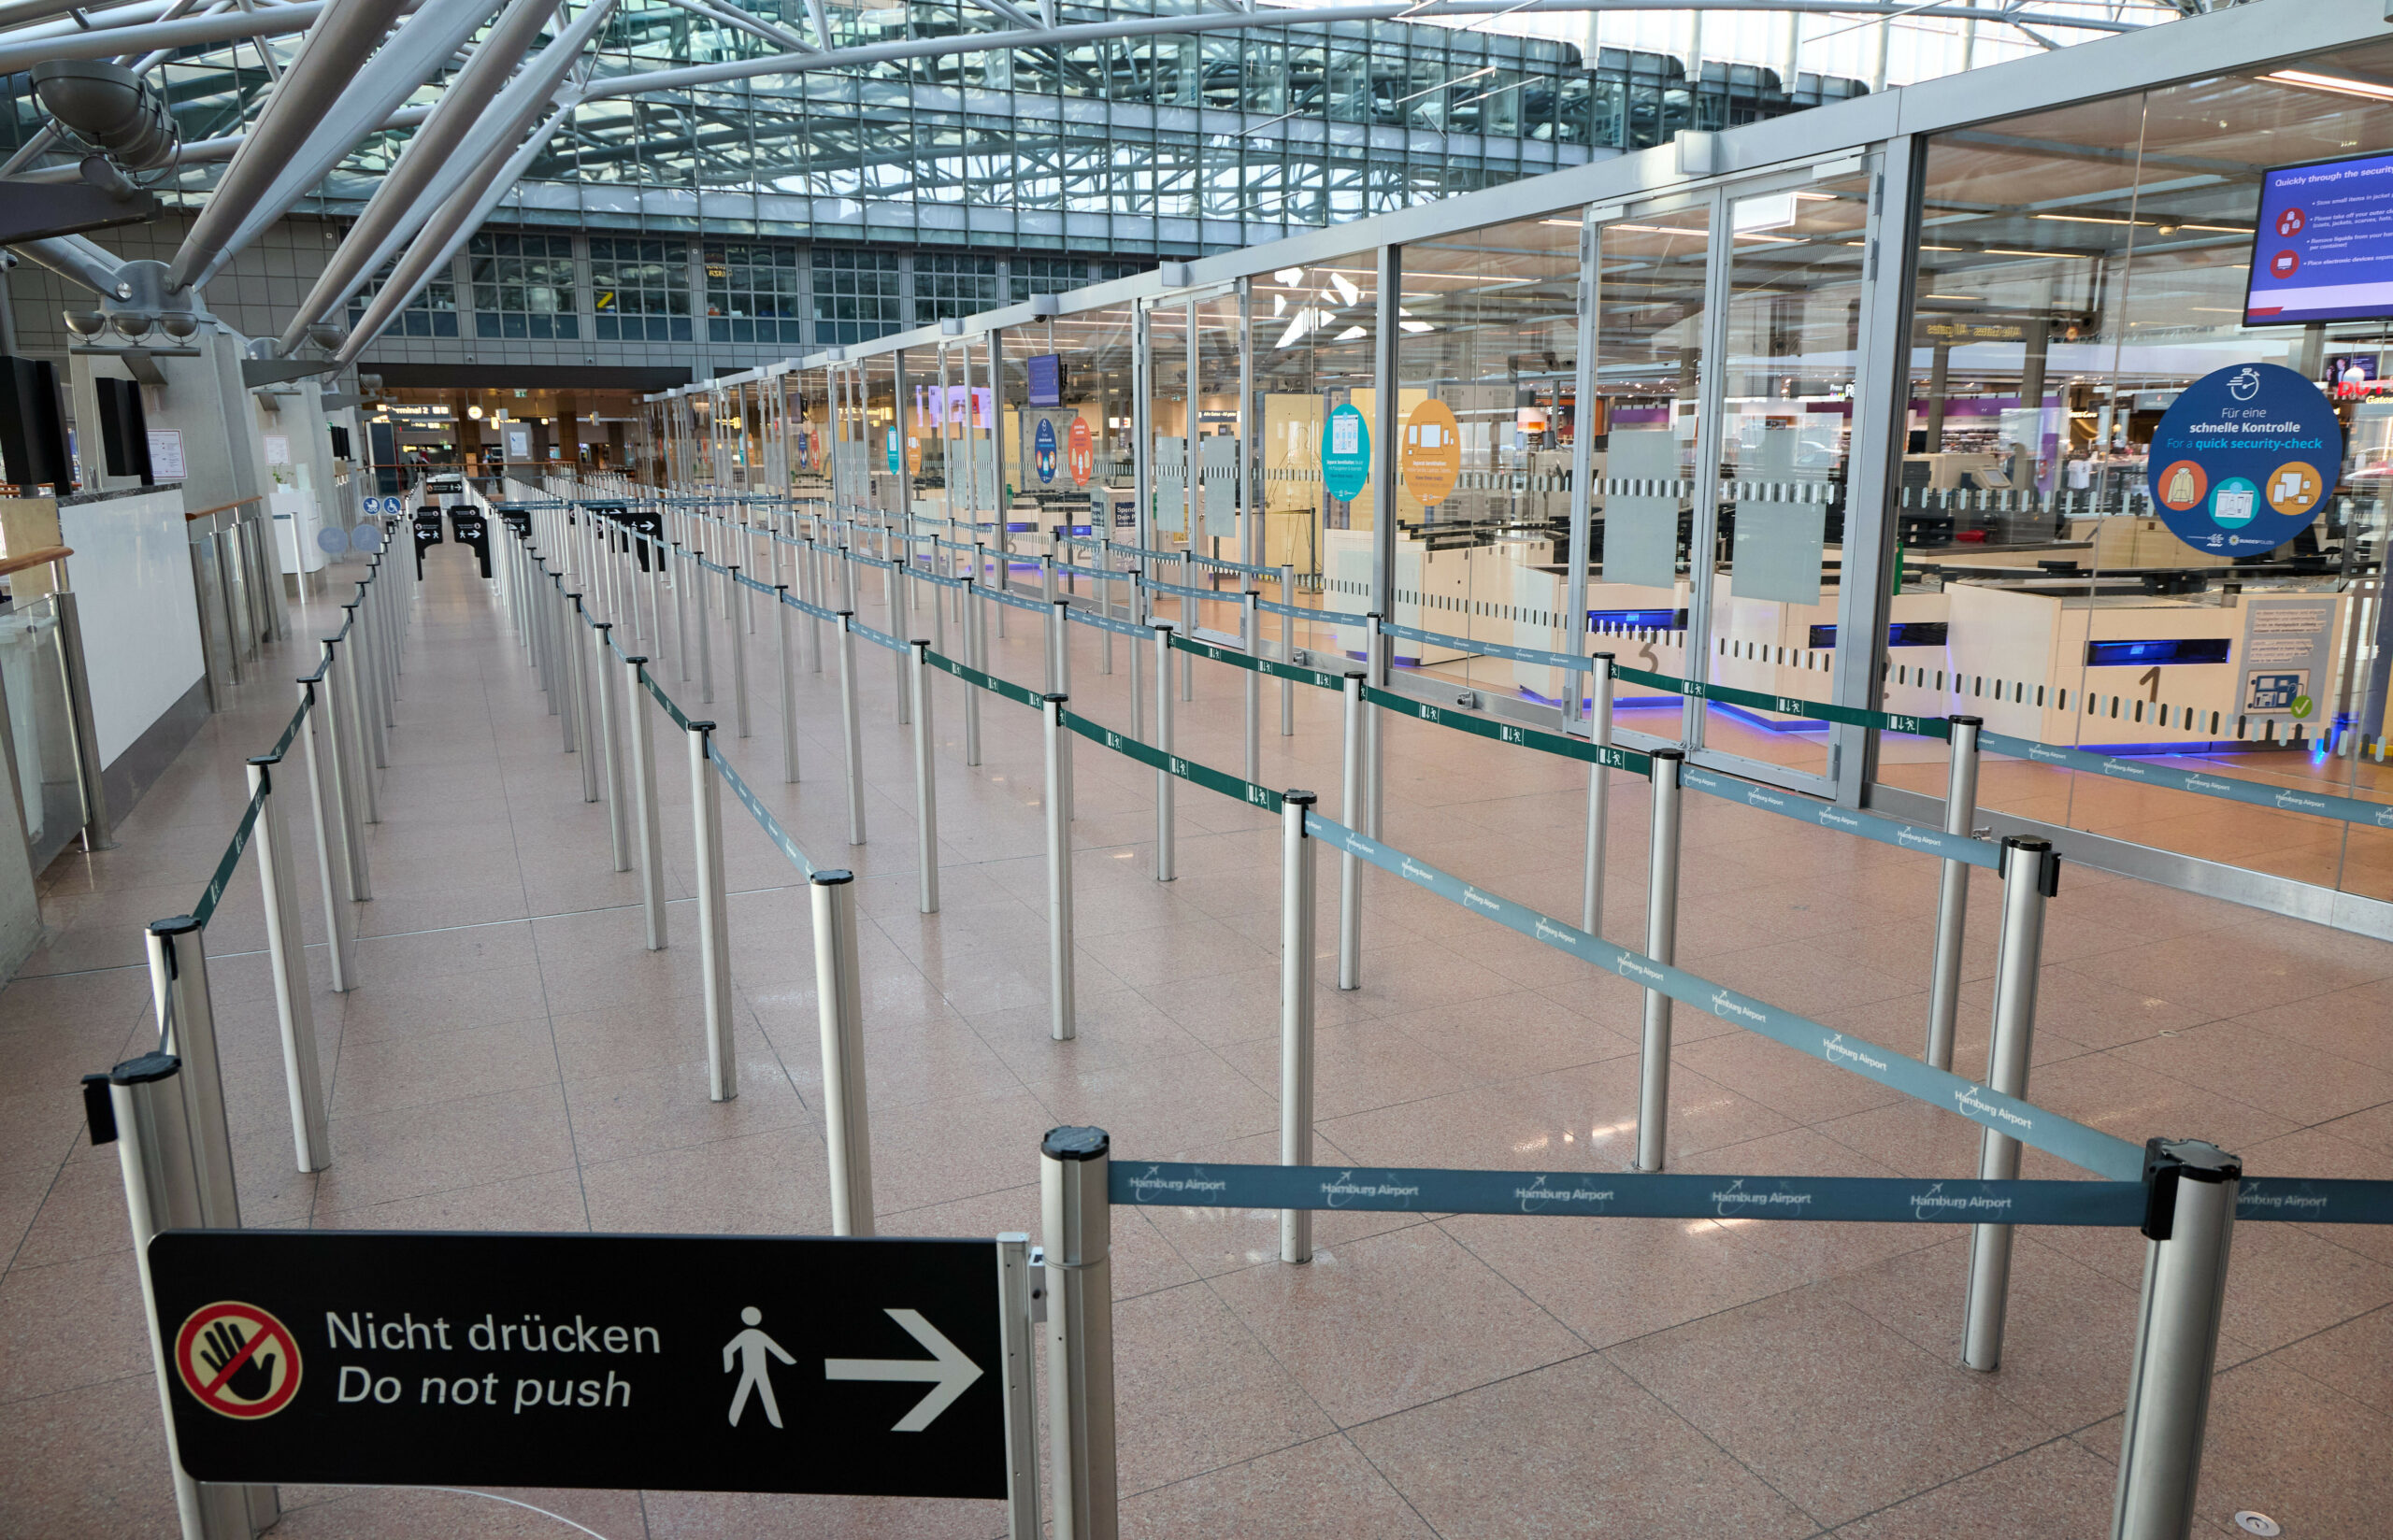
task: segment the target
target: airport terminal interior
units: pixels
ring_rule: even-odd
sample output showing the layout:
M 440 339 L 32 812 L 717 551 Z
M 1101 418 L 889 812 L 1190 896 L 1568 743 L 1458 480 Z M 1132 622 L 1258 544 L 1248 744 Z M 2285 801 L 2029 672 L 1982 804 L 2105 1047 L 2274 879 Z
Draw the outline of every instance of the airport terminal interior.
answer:
M 2393 14 L 2381 0 L 939 0 L 879 9 L 838 0 L 24 0 L 0 7 L 0 745 L 26 860 L 0 860 L 0 1537 L 788 1537 L 1803 1540 L 2371 1540 L 2393 1510 Z

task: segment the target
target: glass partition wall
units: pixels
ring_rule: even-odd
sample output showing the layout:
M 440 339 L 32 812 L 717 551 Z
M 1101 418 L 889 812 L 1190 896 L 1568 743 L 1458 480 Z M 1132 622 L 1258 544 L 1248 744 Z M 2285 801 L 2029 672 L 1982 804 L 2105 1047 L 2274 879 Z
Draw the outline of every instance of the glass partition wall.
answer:
M 1373 381 L 1378 282 L 1377 252 L 1366 250 L 1315 264 L 1277 268 L 1251 279 L 1249 300 L 1253 360 L 1251 417 L 1256 439 L 1257 485 L 1249 503 L 1260 519 L 1263 566 L 1292 565 L 1322 596 L 1322 607 L 1350 614 L 1371 608 L 1372 493 L 1367 478 L 1355 486 L 1324 478 L 1323 446 L 1333 414 L 1350 406 L 1364 425 L 1361 446 L 1366 449 L 1376 399 Z M 1366 644 L 1359 627 L 1305 628 L 1298 631 L 1297 644 L 1360 659 Z
M 1462 638 L 1547 650 L 1572 649 L 1567 562 L 1576 503 L 1571 462 L 1579 431 L 1578 369 L 1583 220 L 1573 209 L 1404 248 L 1398 327 L 1397 621 Z M 1459 649 L 1407 642 L 1397 649 L 1439 674 L 1501 695 L 1557 703 L 1568 687 L 1561 670 Z
M 1886 692 L 1891 710 L 1976 713 L 2000 733 L 2306 790 L 2371 796 L 2384 790 L 2386 465 L 2393 440 L 2393 391 L 2385 319 L 2246 327 L 2244 299 L 2265 169 L 2381 150 L 2393 140 L 2393 104 L 2373 81 L 2393 66 L 2393 48 L 2378 46 L 2274 76 L 2226 76 L 1937 135 L 1927 150 L 1900 507 L 1901 592 Z M 2345 439 L 2340 486 L 2292 541 L 2257 556 L 2230 557 L 2180 540 L 2151 499 L 2149 451 L 2162 415 L 2180 392 L 2219 369 L 2283 365 L 2329 393 Z M 2393 898 L 2393 832 L 1988 755 L 1981 807 L 2375 899 Z M 1933 794 L 1942 785 L 1942 752 L 1904 754 L 1882 754 L 1883 784 Z
M 2290 74 L 2255 70 L 1823 154 L 1822 162 L 1542 208 L 1527 183 L 1471 228 L 1406 213 L 1400 244 L 1251 269 L 1187 290 L 1135 281 L 1058 313 L 935 338 L 862 345 L 752 394 L 688 388 L 651 416 L 676 486 L 785 484 L 855 509 L 1014 524 L 1025 564 L 1058 525 L 1298 573 L 1325 609 L 1370 610 L 1451 641 L 1399 643 L 1397 688 L 1522 720 L 1577 726 L 1562 671 L 1486 649 L 1609 650 L 1628 667 L 1775 696 L 1927 716 L 1975 713 L 1998 733 L 2372 799 L 2380 783 L 2388 664 L 2381 581 L 2393 450 L 2393 326 L 2381 318 L 2251 327 L 2243 320 L 2263 172 L 2393 144 L 2393 45 L 2372 45 Z M 2393 832 L 1989 756 L 1979 802 L 1991 815 L 2101 836 L 2125 868 L 2241 893 L 2264 877 L 2393 901 Z M 2169 404 L 2204 377 L 2262 364 L 2286 367 L 2329 393 L 2345 440 L 2337 491 L 2285 546 L 2238 560 L 2179 540 L 2151 498 L 2149 448 Z M 1617 730 L 1760 781 L 1932 820 L 1948 759 L 1941 742 L 1833 731 L 1805 717 L 1623 685 Z M 1298 629 L 1313 654 L 1361 656 L 1359 627 Z M 1200 623 L 1234 635 L 1233 606 L 1206 602 Z M 2169 856 L 2221 863 L 2228 876 L 2191 877 Z M 1395 369 L 1377 374 L 1383 317 Z

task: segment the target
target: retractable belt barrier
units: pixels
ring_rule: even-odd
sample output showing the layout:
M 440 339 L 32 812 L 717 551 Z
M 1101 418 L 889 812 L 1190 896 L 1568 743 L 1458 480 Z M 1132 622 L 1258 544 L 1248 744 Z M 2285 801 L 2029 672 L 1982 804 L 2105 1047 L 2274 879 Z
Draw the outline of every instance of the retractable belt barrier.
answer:
M 1115 1159 L 1109 1171 L 1110 1201 L 1125 1205 L 1581 1217 L 1714 1218 L 1842 1222 L 1992 1223 L 2085 1227 L 2137 1227 L 2147 1221 L 2151 1191 L 2142 1180 L 1964 1179 L 1748 1176 L 1153 1162 Z M 2239 1220 L 2326 1223 L 2393 1223 L 2393 1181 L 2244 1177 L 2235 1213 Z
M 1999 1133 L 2103 1176 L 2122 1177 L 2141 1171 L 2142 1153 L 2138 1147 L 1945 1070 L 1937 1069 L 1873 1042 L 1831 1029 L 1569 925 L 1485 891 L 1318 814 L 1306 815 L 1306 831 L 1337 848 L 1535 940 L 1605 969 L 1639 986 L 1665 995 L 1913 1098 L 1949 1109 Z
M 1909 849 L 1996 871 L 2001 863 L 1997 845 L 1847 808 L 1686 765 L 1681 768 L 1680 784 L 1726 801 L 1742 804 L 1809 824 L 1847 833 L 1896 848 Z
M 2259 806 L 2385 827 L 2393 827 L 2393 803 L 2378 803 L 2333 793 L 2271 786 L 2235 777 L 2202 774 L 1987 732 L 1982 732 L 1979 740 L 1982 749 L 2038 763 Z
M 1400 715 L 1583 763 L 1626 770 L 1650 778 L 1652 772 L 1651 755 L 1614 746 L 1598 746 L 1592 742 L 1447 708 L 1367 685 L 1362 690 L 1363 700 Z

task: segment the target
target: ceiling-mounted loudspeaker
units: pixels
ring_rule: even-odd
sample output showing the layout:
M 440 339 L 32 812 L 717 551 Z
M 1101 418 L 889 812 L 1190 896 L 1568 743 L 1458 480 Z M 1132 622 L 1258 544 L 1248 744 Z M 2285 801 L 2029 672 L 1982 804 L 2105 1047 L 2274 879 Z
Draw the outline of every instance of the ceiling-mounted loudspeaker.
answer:
M 1060 299 L 1055 293 L 1041 293 L 1032 295 L 1030 299 L 1031 311 L 1034 319 L 1052 319 L 1060 315 Z
M 940 331 L 943 335 L 957 336 L 964 335 L 965 329 L 964 317 L 945 317 L 940 320 Z
M 1709 132 L 1681 129 L 1674 137 L 1677 171 L 1683 176 L 1702 177 L 1712 175 L 1716 171 L 1717 150 L 1716 135 Z
M 1157 270 L 1160 283 L 1168 289 L 1181 289 L 1192 286 L 1190 264 L 1184 262 L 1165 262 L 1160 264 Z

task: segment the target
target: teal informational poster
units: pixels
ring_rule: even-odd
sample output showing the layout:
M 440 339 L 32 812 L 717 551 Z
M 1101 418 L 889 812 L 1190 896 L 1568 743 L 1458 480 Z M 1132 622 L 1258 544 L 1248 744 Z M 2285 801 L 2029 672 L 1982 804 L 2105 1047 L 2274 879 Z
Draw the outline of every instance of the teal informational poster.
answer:
M 888 470 L 894 474 L 900 469 L 900 458 L 901 450 L 899 430 L 892 426 L 885 430 L 886 439 L 886 458 Z
M 1368 426 L 1360 410 L 1351 404 L 1336 406 L 1325 422 L 1320 457 L 1325 485 L 1330 496 L 1344 502 L 1357 497 L 1368 483 L 1370 464 L 1370 440 Z

